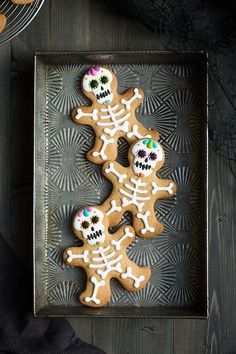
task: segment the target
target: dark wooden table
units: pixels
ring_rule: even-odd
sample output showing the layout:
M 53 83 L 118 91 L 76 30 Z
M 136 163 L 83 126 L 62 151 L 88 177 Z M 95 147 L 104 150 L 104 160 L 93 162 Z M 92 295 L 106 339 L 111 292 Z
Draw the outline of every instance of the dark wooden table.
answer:
M 33 52 L 38 51 L 127 50 L 200 49 L 193 43 L 182 43 L 152 34 L 134 20 L 110 14 L 101 1 L 85 0 L 46 0 L 44 5 L 38 16 L 28 28 L 14 40 L 0 48 L 0 166 L 1 170 L 0 187 L 0 231 L 24 263 L 31 267 L 32 241 L 32 195 L 33 141 Z M 110 354 L 128 354 L 211 353 L 236 353 L 236 278 L 235 274 L 236 244 L 234 237 L 236 233 L 236 195 L 235 180 L 224 159 L 221 158 L 210 149 L 209 208 L 209 293 L 210 315 L 208 320 L 155 320 L 145 319 L 141 320 L 101 319 L 69 319 L 71 324 L 82 339 L 103 349 Z M 220 96 L 220 87 L 216 88 Z

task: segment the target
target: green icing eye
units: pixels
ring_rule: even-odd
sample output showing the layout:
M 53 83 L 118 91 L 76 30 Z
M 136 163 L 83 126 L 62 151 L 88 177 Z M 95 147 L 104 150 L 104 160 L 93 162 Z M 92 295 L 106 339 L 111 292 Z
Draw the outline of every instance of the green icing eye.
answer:
M 109 80 L 107 76 L 103 75 L 100 79 L 100 82 L 103 84 L 107 84 Z
M 97 88 L 99 84 L 97 80 L 94 79 L 90 81 L 89 85 L 91 89 L 96 89 Z

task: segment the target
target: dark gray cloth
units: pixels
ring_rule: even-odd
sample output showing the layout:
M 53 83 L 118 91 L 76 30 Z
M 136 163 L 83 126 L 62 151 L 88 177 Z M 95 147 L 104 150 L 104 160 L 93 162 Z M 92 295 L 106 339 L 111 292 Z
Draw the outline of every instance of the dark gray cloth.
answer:
M 32 275 L 26 267 L 19 261 L 2 236 L 0 234 L 0 353 L 16 353 L 39 354 L 56 353 L 101 354 L 105 352 L 85 343 L 76 336 L 72 328 L 65 319 L 47 318 L 33 318 L 32 313 Z
M 236 23 L 235 19 L 236 7 L 236 0 L 230 0 L 226 1 L 220 0 L 147 0 L 143 1 L 137 0 L 102 0 L 107 4 L 107 8 L 115 14 L 125 15 L 134 18 L 144 25 L 153 32 L 166 37 L 162 42 L 166 50 L 187 50 L 202 49 L 208 51 L 209 69 L 209 134 L 210 146 L 221 158 L 222 156 L 236 178 L 236 66 Z
M 144 1 L 136 0 L 104 0 L 110 10 L 117 14 L 124 15 L 135 18 L 152 31 L 159 34 L 166 35 L 171 37 L 189 40 L 197 40 L 204 44 L 205 48 L 231 47 L 236 45 L 236 23 L 235 18 L 236 4 L 235 0 L 228 1 L 218 0 L 148 0 Z

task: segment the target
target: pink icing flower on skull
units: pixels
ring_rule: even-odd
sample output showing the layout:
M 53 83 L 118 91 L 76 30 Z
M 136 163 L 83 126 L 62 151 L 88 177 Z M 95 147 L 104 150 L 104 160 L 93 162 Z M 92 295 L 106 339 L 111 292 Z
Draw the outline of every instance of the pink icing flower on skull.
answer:
M 87 207 L 86 208 L 78 211 L 74 217 L 73 226 L 76 231 L 81 231 L 83 237 L 89 245 L 94 245 L 103 243 L 105 239 L 105 237 L 104 233 L 105 227 L 103 223 L 104 215 L 101 211 L 95 208 Z
M 82 86 L 84 91 L 87 92 L 92 93 L 95 97 L 97 102 L 102 105 L 106 105 L 110 104 L 113 99 L 113 94 L 111 89 L 111 85 L 113 78 L 112 73 L 107 69 L 101 67 L 95 66 L 89 68 L 83 79 Z

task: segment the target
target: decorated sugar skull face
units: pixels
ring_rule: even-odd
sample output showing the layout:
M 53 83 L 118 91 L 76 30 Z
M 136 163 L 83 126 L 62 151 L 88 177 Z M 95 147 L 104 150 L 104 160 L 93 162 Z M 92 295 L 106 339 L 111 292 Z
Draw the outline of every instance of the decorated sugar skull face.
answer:
M 87 242 L 88 244 L 93 246 L 94 245 L 104 242 L 105 238 L 104 232 L 105 228 L 104 223 L 103 225 L 104 214 L 99 210 L 93 207 L 88 207 L 86 208 L 81 210 L 77 212 L 74 218 L 73 226 L 75 231 L 79 231 L 81 232 L 83 237 Z
M 151 175 L 154 171 L 155 168 L 158 161 L 162 161 L 164 159 L 164 155 L 163 150 L 158 142 L 155 141 L 151 139 L 143 139 L 141 140 L 140 140 L 132 146 L 131 151 L 134 157 L 133 164 L 133 170 L 135 174 L 141 177 L 145 177 Z
M 102 105 L 106 105 L 110 104 L 113 99 L 113 95 L 111 87 L 112 79 L 113 81 L 113 76 L 111 72 L 107 69 L 100 67 L 97 66 L 89 68 L 83 79 L 82 85 L 85 92 L 90 92 L 96 97 L 96 101 L 100 104 Z

